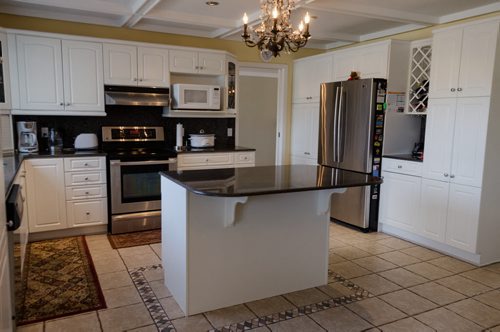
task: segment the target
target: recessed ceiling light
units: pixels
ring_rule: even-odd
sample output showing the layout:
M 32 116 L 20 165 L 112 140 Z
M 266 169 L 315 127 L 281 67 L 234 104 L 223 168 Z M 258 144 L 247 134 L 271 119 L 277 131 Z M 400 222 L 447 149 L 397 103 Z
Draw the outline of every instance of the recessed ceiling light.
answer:
M 207 0 L 206 5 L 211 6 L 215 6 L 219 5 L 219 2 L 215 1 L 208 1 Z

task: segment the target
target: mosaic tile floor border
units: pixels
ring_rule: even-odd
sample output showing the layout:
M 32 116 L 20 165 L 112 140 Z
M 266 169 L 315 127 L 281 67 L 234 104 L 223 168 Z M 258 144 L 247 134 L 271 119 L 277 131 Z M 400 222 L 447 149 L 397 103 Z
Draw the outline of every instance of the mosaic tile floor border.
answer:
M 327 300 L 289 310 L 235 323 L 222 327 L 208 330 L 208 332 L 233 332 L 246 331 L 302 316 L 325 310 L 342 305 L 358 301 L 370 297 L 374 297 L 369 292 L 332 271 L 328 271 L 328 283 L 337 282 L 350 289 L 356 292 L 348 296 L 344 296 L 336 298 L 331 298 Z M 130 275 L 155 324 L 159 331 L 175 331 L 173 324 L 154 293 L 143 272 L 153 270 L 162 269 L 162 264 L 130 269 L 129 272 Z

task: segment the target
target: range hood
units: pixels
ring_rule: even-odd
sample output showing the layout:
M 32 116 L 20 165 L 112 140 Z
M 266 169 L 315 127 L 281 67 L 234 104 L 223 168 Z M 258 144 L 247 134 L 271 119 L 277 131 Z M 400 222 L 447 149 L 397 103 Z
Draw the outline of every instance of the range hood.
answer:
M 169 88 L 157 88 L 130 86 L 114 86 L 108 85 L 104 87 L 105 93 L 105 104 L 110 105 L 144 106 L 169 106 L 170 95 L 169 94 Z

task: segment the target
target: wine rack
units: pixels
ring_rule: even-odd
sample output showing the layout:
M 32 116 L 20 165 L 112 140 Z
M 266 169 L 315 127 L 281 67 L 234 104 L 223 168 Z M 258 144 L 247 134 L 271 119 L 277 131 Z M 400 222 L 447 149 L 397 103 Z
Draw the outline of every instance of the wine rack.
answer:
M 432 50 L 432 39 L 426 39 L 412 42 L 410 49 L 410 65 L 408 79 L 408 97 L 406 103 L 405 112 L 411 114 L 418 114 L 422 115 L 427 114 L 428 96 L 430 81 L 430 74 Z

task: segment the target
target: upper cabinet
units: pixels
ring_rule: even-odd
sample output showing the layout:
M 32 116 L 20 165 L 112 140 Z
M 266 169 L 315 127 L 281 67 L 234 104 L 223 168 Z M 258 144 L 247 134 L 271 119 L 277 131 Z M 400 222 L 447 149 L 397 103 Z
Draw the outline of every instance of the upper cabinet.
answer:
M 173 73 L 199 74 L 210 75 L 225 75 L 226 71 L 225 58 L 224 54 L 206 52 L 202 52 L 182 50 L 170 50 L 169 70 Z
M 328 82 L 332 80 L 331 74 L 332 62 L 332 55 L 328 55 L 324 56 L 318 56 L 301 59 L 295 61 L 293 67 L 293 103 L 314 102 L 319 102 L 320 92 L 320 84 L 324 82 Z
M 333 81 L 342 81 L 348 79 L 352 71 L 356 71 L 361 78 L 388 78 L 388 60 L 390 43 L 385 42 L 372 45 L 357 47 L 340 51 L 335 53 L 333 63 Z
M 409 114 L 426 114 L 428 105 L 431 61 L 432 55 L 432 39 L 426 39 L 412 42 L 410 48 L 410 59 L 408 75 L 408 94 L 406 99 L 405 112 Z
M 170 83 L 169 66 L 169 53 L 167 49 L 150 47 L 137 47 L 132 45 L 112 44 L 104 44 L 104 84 L 117 85 L 157 87 L 169 87 Z
M 0 33 L 0 109 L 10 109 L 10 90 L 8 76 L 9 78 L 8 71 L 8 63 L 7 40 L 7 35 L 3 33 Z
M 491 90 L 499 23 L 495 21 L 471 25 L 459 29 L 455 28 L 434 32 L 432 47 L 433 51 L 430 90 L 430 98 L 487 96 L 491 95 Z
M 19 109 L 24 110 L 31 110 L 50 111 L 52 115 L 58 112 L 81 114 L 104 115 L 104 98 L 103 85 L 102 48 L 101 44 L 88 42 L 63 40 L 52 38 L 25 36 L 16 36 L 17 44 L 17 65 L 19 77 Z M 14 113 L 21 114 L 24 112 L 20 111 Z

